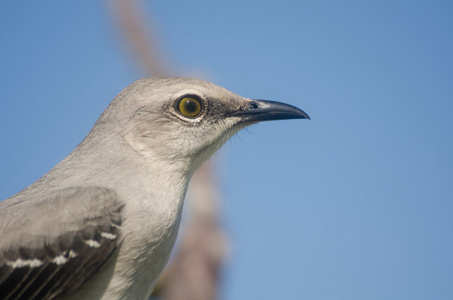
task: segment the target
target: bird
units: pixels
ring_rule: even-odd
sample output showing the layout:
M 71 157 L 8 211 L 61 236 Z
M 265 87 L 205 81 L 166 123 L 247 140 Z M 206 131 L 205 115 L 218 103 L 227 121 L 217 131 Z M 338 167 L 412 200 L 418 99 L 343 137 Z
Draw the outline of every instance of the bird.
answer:
M 100 116 L 88 134 L 69 155 L 38 180 L 18 193 L 0 202 L 0 299 L 64 299 L 148 299 L 169 257 L 176 240 L 185 196 L 189 182 L 194 172 L 218 150 L 228 139 L 247 126 L 263 121 L 290 119 L 311 119 L 305 112 L 293 106 L 279 102 L 245 98 L 215 84 L 198 79 L 183 77 L 152 77 L 135 81 L 119 93 Z

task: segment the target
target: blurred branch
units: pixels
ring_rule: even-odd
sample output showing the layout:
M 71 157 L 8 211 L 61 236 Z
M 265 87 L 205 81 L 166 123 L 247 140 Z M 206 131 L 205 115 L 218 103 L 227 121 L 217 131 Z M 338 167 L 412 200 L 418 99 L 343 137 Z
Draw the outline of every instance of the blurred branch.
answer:
M 161 276 L 152 297 L 157 297 L 167 300 L 196 300 L 211 300 L 217 298 L 218 292 L 220 270 L 227 251 L 227 242 L 226 235 L 219 224 L 218 208 L 220 201 L 219 191 L 213 180 L 213 170 L 206 163 L 194 176 L 191 182 L 189 190 L 188 213 L 188 220 L 184 225 L 175 256 L 171 260 Z M 120 35 L 141 67 L 149 74 L 156 76 L 166 75 L 170 73 L 162 62 L 155 39 L 147 23 L 151 18 L 144 15 L 143 3 L 136 0 L 125 1 L 119 0 L 110 0 L 106 2 L 111 9 L 113 19 L 119 30 Z
M 162 62 L 162 58 L 158 49 L 155 36 L 150 28 L 149 24 L 151 20 L 150 16 L 146 16 L 144 13 L 143 3 L 141 1 L 133 0 L 124 1 L 122 0 L 107 0 L 106 2 L 111 8 L 114 21 L 116 21 L 119 32 L 124 41 L 124 45 L 129 47 L 133 57 L 148 74 L 155 76 L 161 76 L 168 75 L 169 72 Z
M 219 274 L 228 250 L 226 237 L 219 225 L 218 214 L 220 199 L 216 185 L 212 180 L 212 169 L 205 165 L 194 175 L 188 197 L 190 205 L 188 219 L 181 238 L 176 256 L 164 273 L 154 294 L 159 296 L 163 299 L 180 300 L 210 300 L 218 298 Z

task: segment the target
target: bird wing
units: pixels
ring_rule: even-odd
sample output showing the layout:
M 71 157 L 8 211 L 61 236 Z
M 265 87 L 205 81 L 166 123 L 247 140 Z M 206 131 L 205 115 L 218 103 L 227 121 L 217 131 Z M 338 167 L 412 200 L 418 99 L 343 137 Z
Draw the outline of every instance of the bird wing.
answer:
M 109 189 L 97 187 L 71 187 L 48 192 L 19 194 L 0 202 L 0 299 L 52 299 L 70 292 L 78 288 L 92 276 L 109 258 L 118 246 L 121 222 L 121 211 L 123 207 L 115 192 Z

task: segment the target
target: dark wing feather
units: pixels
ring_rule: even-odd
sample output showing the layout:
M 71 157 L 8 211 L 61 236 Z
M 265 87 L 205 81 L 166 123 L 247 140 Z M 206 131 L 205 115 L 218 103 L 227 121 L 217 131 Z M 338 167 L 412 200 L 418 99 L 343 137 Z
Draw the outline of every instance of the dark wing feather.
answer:
M 19 299 L 54 299 L 77 289 L 91 277 L 109 258 L 118 246 L 120 233 L 122 204 L 118 201 L 116 193 L 108 189 L 93 187 L 82 187 L 61 189 L 48 194 L 29 194 L 8 199 L 0 203 L 0 216 L 1 220 L 0 233 L 0 299 L 6 300 Z

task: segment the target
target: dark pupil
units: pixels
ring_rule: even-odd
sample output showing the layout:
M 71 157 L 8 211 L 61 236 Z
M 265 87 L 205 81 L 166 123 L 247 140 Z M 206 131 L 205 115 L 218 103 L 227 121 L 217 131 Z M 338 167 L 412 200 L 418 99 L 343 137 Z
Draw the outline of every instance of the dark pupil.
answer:
M 185 108 L 189 113 L 193 113 L 197 111 L 197 103 L 196 105 L 195 101 L 187 100 L 185 104 Z

